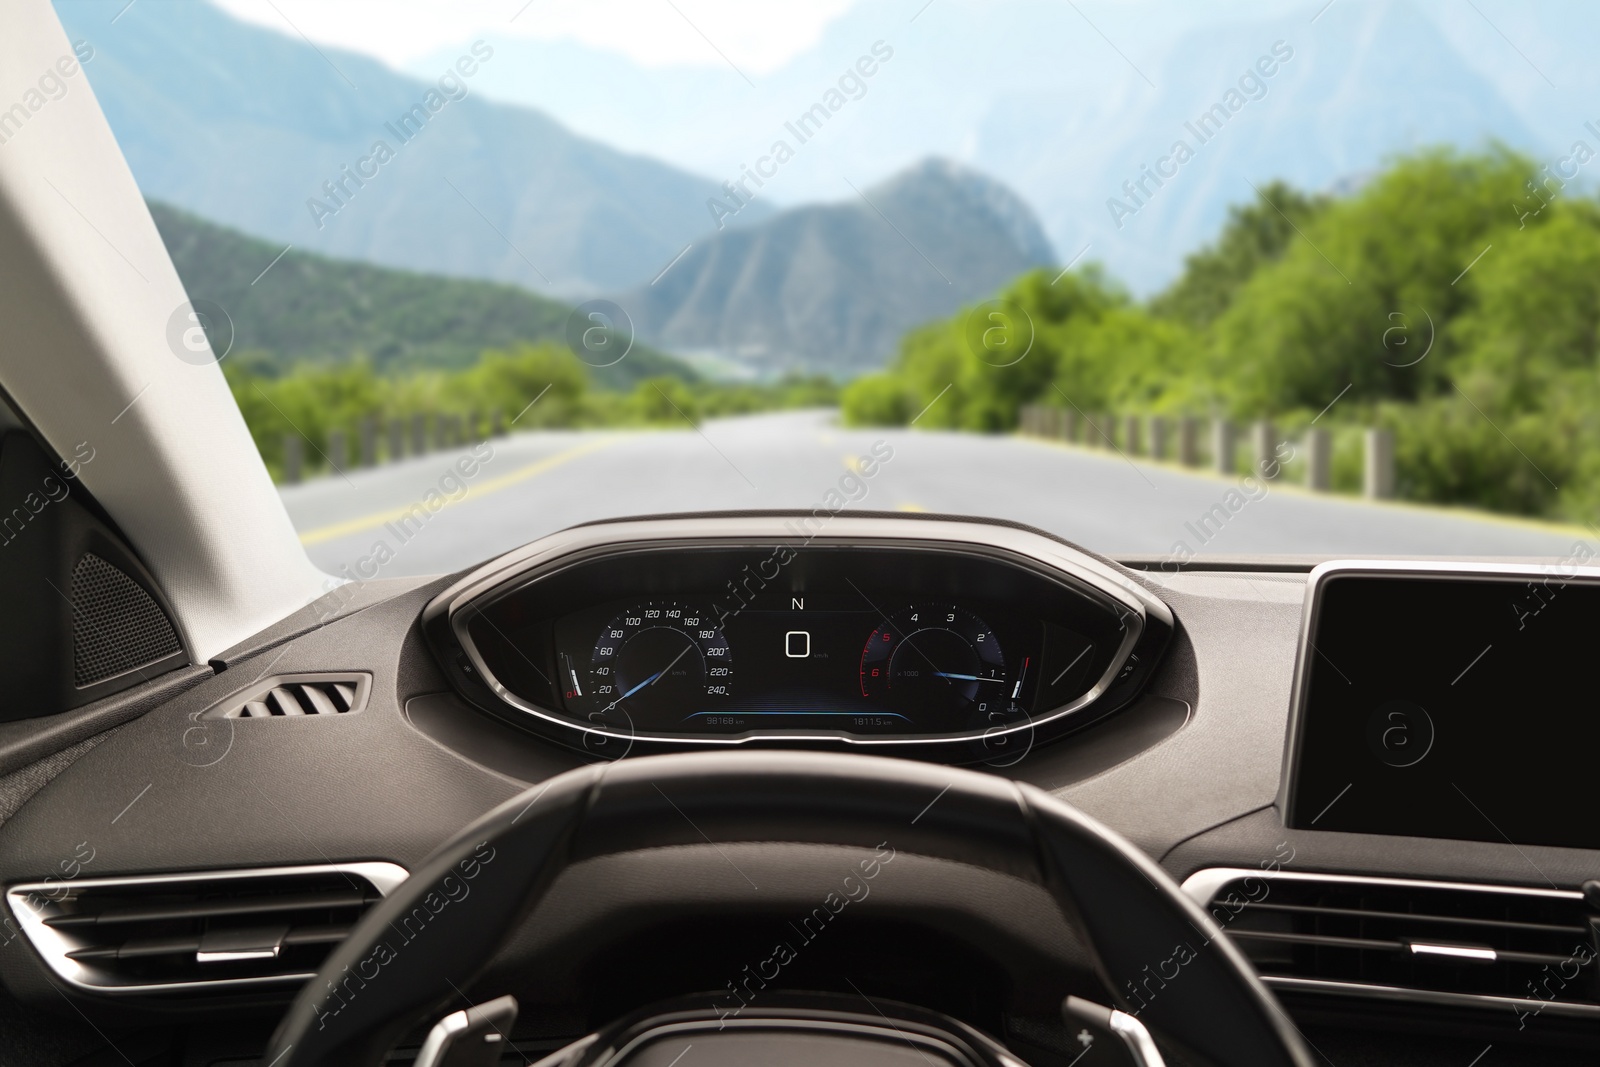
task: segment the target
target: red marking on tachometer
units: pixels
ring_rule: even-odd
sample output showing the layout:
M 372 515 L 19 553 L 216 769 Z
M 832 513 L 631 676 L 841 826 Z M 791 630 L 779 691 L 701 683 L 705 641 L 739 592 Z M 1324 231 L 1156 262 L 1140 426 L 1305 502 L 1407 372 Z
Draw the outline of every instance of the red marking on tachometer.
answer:
M 892 631 L 880 629 L 875 630 L 868 638 L 863 648 L 861 660 L 858 666 L 858 678 L 863 698 L 870 697 L 866 687 L 867 671 L 865 664 L 868 654 L 872 652 L 874 643 L 873 638 L 881 635 L 884 642 L 892 642 Z M 871 677 L 879 677 L 878 669 L 874 668 Z

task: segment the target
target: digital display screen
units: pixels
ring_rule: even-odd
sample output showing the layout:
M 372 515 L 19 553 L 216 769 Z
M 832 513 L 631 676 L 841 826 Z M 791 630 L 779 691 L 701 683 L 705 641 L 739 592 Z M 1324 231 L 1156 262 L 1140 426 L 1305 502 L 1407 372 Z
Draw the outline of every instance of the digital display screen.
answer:
M 981 736 L 1028 725 L 1037 713 L 1062 707 L 1087 692 L 1108 673 L 1127 635 L 1122 616 L 1086 595 L 1009 564 L 979 557 L 903 549 L 806 548 L 785 556 L 765 549 L 641 552 L 584 563 L 494 598 L 467 624 L 489 674 L 519 700 L 580 726 L 634 737 L 741 736 L 757 734 L 908 737 Z
M 682 597 L 620 602 L 564 618 L 556 626 L 563 700 L 569 712 L 592 721 L 653 733 L 841 729 L 856 733 L 958 733 L 1025 722 L 1039 659 L 1041 625 L 1038 621 L 990 623 L 996 613 L 938 599 L 896 600 L 876 608 L 857 594 L 810 593 L 766 598 L 720 618 L 709 598 Z
M 1535 578 L 1338 574 L 1325 579 L 1302 658 L 1303 696 L 1292 770 L 1289 823 L 1296 828 L 1600 849 L 1600 820 L 1594 809 L 1592 759 L 1600 743 L 1600 706 L 1592 676 L 1600 628 L 1600 585 L 1552 574 Z

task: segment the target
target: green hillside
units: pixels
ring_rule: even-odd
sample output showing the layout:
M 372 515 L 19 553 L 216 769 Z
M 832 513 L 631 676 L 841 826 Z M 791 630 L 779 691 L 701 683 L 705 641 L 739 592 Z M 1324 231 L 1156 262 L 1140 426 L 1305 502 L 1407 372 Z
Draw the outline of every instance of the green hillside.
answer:
M 148 205 L 191 299 L 208 299 L 222 306 L 234 322 L 235 338 L 230 361 L 247 362 L 256 374 L 285 373 L 299 363 L 334 364 L 364 357 L 380 375 L 427 369 L 452 370 L 474 365 L 482 352 L 532 342 L 564 343 L 568 306 L 511 285 L 394 270 L 292 250 L 273 263 L 284 247 L 223 227 L 162 203 Z M 682 362 L 636 344 L 625 359 L 614 367 L 591 370 L 592 383 L 601 388 L 628 389 L 646 378 L 667 376 L 693 382 L 698 376 Z
M 470 436 L 488 432 L 496 413 L 520 430 L 580 427 L 695 425 L 701 418 L 837 402 L 837 388 L 826 378 L 791 378 L 772 383 L 722 384 L 705 381 L 683 362 L 635 343 L 623 361 L 603 369 L 581 362 L 565 344 L 569 307 L 514 286 L 401 271 L 292 251 L 273 262 L 283 248 L 223 227 L 163 204 L 149 206 L 191 299 L 221 304 L 234 324 L 235 340 L 221 368 L 268 469 L 279 478 L 287 469 L 286 447 L 298 437 L 303 471 L 325 472 L 337 433 L 349 444 L 368 419 L 384 427 L 421 418 L 434 434 L 443 421 Z M 391 459 L 386 435 L 378 451 Z
M 1006 314 L 957 315 L 910 333 L 888 372 L 858 380 L 844 393 L 844 415 L 855 423 L 904 423 L 927 408 L 917 425 L 994 431 L 1013 428 L 1022 404 L 1040 403 L 1092 412 L 1222 415 L 1239 421 L 1271 418 L 1283 433 L 1296 434 L 1314 422 L 1335 432 L 1335 481 L 1359 482 L 1359 429 L 1377 425 L 1394 429 L 1401 497 L 1590 522 L 1600 511 L 1600 198 L 1501 148 L 1468 155 L 1442 148 L 1399 158 L 1357 192 L 1343 197 L 1309 197 L 1279 183 L 1267 184 L 1253 202 L 1235 208 L 1215 243 L 1189 257 L 1184 275 L 1166 292 L 1140 303 L 1093 265 L 1054 280 L 1042 271 L 1021 278 L 999 297 Z M 1004 338 L 994 325 L 1004 320 L 1033 342 L 1023 358 L 983 352 L 978 338 Z

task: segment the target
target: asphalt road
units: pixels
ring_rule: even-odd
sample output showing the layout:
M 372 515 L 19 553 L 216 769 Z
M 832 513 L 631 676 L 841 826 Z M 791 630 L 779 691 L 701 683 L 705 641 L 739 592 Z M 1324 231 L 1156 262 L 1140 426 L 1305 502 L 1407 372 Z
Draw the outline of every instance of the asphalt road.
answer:
M 680 431 L 524 433 L 487 442 L 488 456 L 464 479 L 455 466 L 469 450 L 448 451 L 284 488 L 282 498 L 314 562 L 331 572 L 383 557 L 381 576 L 447 573 L 585 520 L 632 515 L 727 509 L 820 507 L 829 491 L 855 491 L 849 510 L 928 511 L 1004 518 L 1032 524 L 1111 555 L 1314 553 L 1361 555 L 1567 556 L 1577 536 L 1571 531 L 1456 512 L 1308 494 L 1290 485 L 1243 493 L 1236 480 L 1027 438 L 900 430 L 838 428 L 831 412 L 804 411 L 723 420 Z M 868 480 L 851 472 L 876 443 L 894 453 Z

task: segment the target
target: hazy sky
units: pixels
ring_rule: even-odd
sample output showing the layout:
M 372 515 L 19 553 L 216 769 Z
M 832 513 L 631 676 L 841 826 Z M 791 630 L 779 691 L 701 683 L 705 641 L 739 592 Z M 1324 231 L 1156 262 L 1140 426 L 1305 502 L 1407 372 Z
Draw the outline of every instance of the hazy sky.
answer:
M 1598 0 L 920 0 L 340 0 L 211 0 L 238 18 L 321 47 L 361 53 L 418 78 L 435 79 L 478 37 L 493 45 L 495 58 L 475 75 L 471 90 L 483 98 L 537 108 L 588 138 L 710 177 L 734 180 L 876 43 L 892 48 L 894 59 L 851 96 L 859 96 L 759 195 L 774 207 L 843 199 L 930 154 L 982 169 L 1017 191 L 1037 212 L 1064 262 L 1087 248 L 1139 291 L 1166 282 L 1188 252 L 1213 235 L 1229 205 L 1252 199 L 1251 184 L 1281 178 L 1312 190 L 1351 186 L 1396 154 L 1434 143 L 1476 148 L 1495 138 L 1542 159 L 1567 147 L 1600 112 L 1600 67 L 1592 62 L 1591 43 L 1600 37 Z M 1296 60 L 1160 202 L 1131 222 L 1108 218 L 1108 198 L 1170 146 L 1176 133 L 1277 41 L 1292 42 Z
M 614 52 L 644 67 L 715 67 L 730 62 L 752 76 L 773 72 L 818 44 L 827 26 L 853 8 L 872 9 L 907 23 L 931 13 L 936 6 L 965 7 L 957 0 L 549 0 L 391 0 L 215 0 L 221 7 L 244 19 L 285 32 L 294 30 L 316 41 L 366 53 L 399 68 L 449 45 L 483 34 L 542 41 L 573 41 L 598 50 Z M 1075 6 L 1085 15 L 1085 32 L 1105 18 L 1111 27 L 1166 38 L 1198 24 L 1320 6 L 1321 0 L 1080 0 L 1061 0 L 1060 6 Z M 995 6 L 1007 6 L 1003 0 L 985 0 Z
M 718 50 L 752 75 L 770 72 L 816 44 L 825 26 L 855 4 L 850 0 L 812 0 L 780 4 L 757 0 L 455 0 L 391 0 L 380 5 L 366 0 L 220 0 L 220 6 L 241 18 L 282 30 L 287 21 L 313 40 L 365 52 L 398 67 L 441 47 L 485 33 L 536 40 L 572 40 L 598 49 L 614 51 L 645 67 L 712 65 L 725 62 Z

